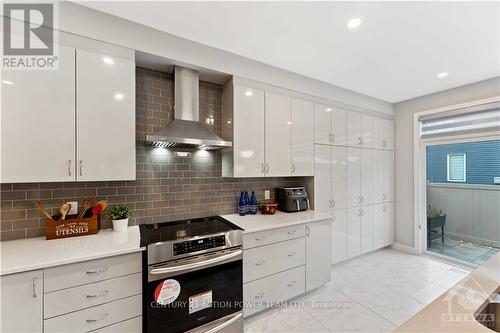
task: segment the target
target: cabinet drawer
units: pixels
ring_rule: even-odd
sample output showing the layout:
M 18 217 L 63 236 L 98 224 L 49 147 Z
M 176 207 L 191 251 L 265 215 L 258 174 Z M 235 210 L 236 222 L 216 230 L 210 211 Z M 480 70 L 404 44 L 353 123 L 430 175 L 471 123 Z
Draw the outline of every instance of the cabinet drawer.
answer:
M 295 239 L 251 249 L 243 251 L 243 283 L 248 282 L 298 266 L 305 264 L 305 237 Z
M 243 288 L 244 312 L 244 316 L 246 317 L 262 310 L 276 302 L 284 301 L 299 295 L 305 292 L 305 266 L 302 266 L 244 284 Z
M 91 308 L 44 320 L 44 332 L 51 333 L 62 332 L 66 333 L 77 332 L 86 332 L 90 331 L 113 324 L 141 315 L 142 303 L 142 295 L 137 295 L 131 297 L 93 307 Z
M 49 318 L 101 304 L 130 296 L 141 294 L 141 285 L 142 277 L 140 272 L 135 274 L 84 285 L 48 293 L 44 295 L 44 318 Z
M 125 333 L 142 333 L 142 316 L 140 316 L 121 322 L 93 331 L 93 333 L 118 333 L 116 332 Z
M 58 290 L 95 282 L 135 273 L 141 272 L 142 266 L 141 253 L 130 254 L 105 258 L 50 268 L 44 270 L 44 292 L 46 293 Z
M 257 232 L 247 234 L 243 234 L 243 248 L 247 249 L 274 243 L 305 236 L 305 224 L 299 224 L 299 225 Z

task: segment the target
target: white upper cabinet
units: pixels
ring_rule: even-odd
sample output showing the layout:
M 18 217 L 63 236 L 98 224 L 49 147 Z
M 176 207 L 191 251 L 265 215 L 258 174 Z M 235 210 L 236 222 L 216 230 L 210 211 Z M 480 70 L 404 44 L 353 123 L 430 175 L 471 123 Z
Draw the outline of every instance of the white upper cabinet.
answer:
M 334 108 L 332 115 L 332 142 L 334 145 L 345 146 L 347 143 L 347 111 L 339 108 Z
M 2 93 L 1 118 L 1 182 L 41 182 L 74 181 L 75 177 L 75 49 L 59 45 L 59 70 L 3 70 L 1 88 Z
M 373 128 L 374 138 L 373 147 L 377 149 L 390 150 L 394 150 L 394 122 L 390 120 L 378 118 L 374 118 Z
M 130 180 L 135 179 L 135 69 L 134 55 L 132 51 L 120 55 L 96 53 L 77 49 L 77 72 L 77 157 L 78 167 L 77 171 L 78 179 L 86 181 L 115 180 Z
M 373 150 L 373 203 L 380 203 L 384 202 L 385 197 L 384 192 L 385 194 L 384 177 L 384 152 L 380 150 Z
M 264 152 L 264 98 L 264 92 L 260 90 L 239 86 L 234 86 L 234 119 L 233 123 L 234 130 L 233 134 L 234 160 L 234 169 L 235 177 L 256 177 L 264 175 L 264 163 L 265 159 Z
M 346 126 L 347 120 L 347 113 L 345 110 L 338 108 L 320 104 L 314 104 L 314 142 L 317 144 L 324 144 L 345 146 L 347 142 L 347 130 Z
M 293 98 L 291 108 L 291 137 L 292 143 L 291 152 L 292 158 L 291 173 L 295 176 L 312 176 L 314 173 L 313 168 L 314 151 L 313 153 L 314 130 L 314 125 L 313 121 L 314 117 L 314 107 L 313 103 L 299 99 Z
M 347 204 L 346 202 L 347 198 L 347 148 L 334 146 L 332 149 L 332 202 L 332 208 L 336 210 L 346 208 Z
M 314 192 L 315 193 L 314 198 L 315 210 L 324 211 L 328 211 L 332 209 L 332 183 L 332 147 L 325 145 L 315 145 L 315 149 Z
M 289 176 L 291 172 L 291 98 L 287 96 L 266 92 L 265 95 L 265 141 L 266 173 L 267 176 Z
M 383 151 L 383 169 L 384 191 L 385 197 L 384 201 L 390 201 L 388 202 L 394 201 L 394 152 L 390 151 Z
M 332 114 L 333 108 L 329 106 L 318 104 L 314 104 L 314 143 L 319 144 L 331 144 L 332 140 L 331 136 L 332 130 Z
M 373 150 L 369 149 L 361 149 L 360 152 L 361 159 L 360 168 L 360 189 L 361 205 L 368 205 L 373 203 L 373 189 L 374 175 L 373 168 L 374 170 L 373 160 Z
M 33 333 L 42 332 L 42 321 L 43 291 L 42 287 L 43 281 L 43 270 L 36 270 L 15 274 L 0 276 L 1 301 L 0 308 L 1 317 L 0 324 L 0 332 L 6 332 Z
M 373 117 L 355 112 L 347 111 L 347 145 L 353 147 L 373 148 L 373 138 L 374 134 L 373 129 Z

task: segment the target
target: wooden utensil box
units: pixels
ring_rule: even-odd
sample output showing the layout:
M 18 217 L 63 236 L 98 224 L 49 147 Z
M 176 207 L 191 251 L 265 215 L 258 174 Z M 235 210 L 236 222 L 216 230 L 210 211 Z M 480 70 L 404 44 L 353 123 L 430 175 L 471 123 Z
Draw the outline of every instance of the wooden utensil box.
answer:
M 77 219 L 78 218 L 71 219 L 71 216 L 68 216 L 67 219 L 60 221 L 55 221 L 50 219 L 46 219 L 46 238 L 47 240 L 81 236 L 87 235 L 98 234 L 100 227 L 100 222 L 98 216 L 94 216 L 96 215 L 87 218 Z

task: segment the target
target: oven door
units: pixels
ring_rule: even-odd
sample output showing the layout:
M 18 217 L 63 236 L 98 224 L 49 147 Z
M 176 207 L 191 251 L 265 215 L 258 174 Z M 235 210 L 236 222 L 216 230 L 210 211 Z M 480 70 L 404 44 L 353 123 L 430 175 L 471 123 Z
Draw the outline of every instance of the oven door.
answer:
M 146 328 L 148 333 L 171 332 L 184 332 L 202 326 L 213 326 L 214 332 L 219 331 L 217 327 L 231 326 L 235 322 L 241 322 L 237 312 L 241 314 L 243 297 L 242 286 L 242 249 L 235 249 L 225 250 L 189 258 L 148 266 L 147 286 L 145 288 Z

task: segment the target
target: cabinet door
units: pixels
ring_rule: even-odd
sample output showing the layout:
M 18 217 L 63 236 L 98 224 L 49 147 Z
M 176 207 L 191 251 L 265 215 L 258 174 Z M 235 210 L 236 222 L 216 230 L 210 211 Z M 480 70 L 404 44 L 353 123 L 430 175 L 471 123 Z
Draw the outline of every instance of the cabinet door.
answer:
M 394 195 L 393 197 L 394 189 L 394 153 L 391 151 L 383 151 L 383 177 L 384 187 L 385 201 L 394 201 Z
M 234 173 L 234 177 L 264 177 L 264 165 L 265 161 L 264 150 L 265 145 L 264 141 L 265 137 L 264 130 L 265 113 L 264 108 L 264 92 L 260 90 L 234 85 L 234 95 L 233 124 L 234 128 L 233 145 Z
M 314 142 L 317 144 L 331 144 L 332 124 L 332 112 L 333 108 L 329 106 L 318 104 L 314 104 Z
M 331 248 L 332 240 L 332 224 L 330 220 L 324 220 L 322 221 L 306 224 L 306 292 L 319 287 L 329 282 L 331 278 L 331 274 L 332 252 Z
M 75 50 L 64 46 L 59 46 L 59 68 L 55 70 L 2 70 L 1 103 L 1 168 L 0 182 L 42 182 L 75 181 L 75 175 Z
M 373 148 L 373 117 L 365 115 L 361 115 L 361 123 L 360 127 L 361 135 L 361 146 L 364 148 Z
M 297 99 L 292 99 L 292 115 L 291 113 L 292 131 L 291 137 L 292 143 L 292 176 L 313 176 L 313 165 L 314 117 L 314 107 L 312 103 Z
M 360 190 L 361 184 L 360 176 L 361 172 L 361 149 L 355 148 L 347 148 L 347 207 L 352 207 L 357 206 L 361 204 Z
M 386 239 L 385 240 L 385 245 L 391 245 L 394 243 L 395 239 L 395 234 L 394 213 L 394 203 L 391 202 L 386 205 L 385 214 L 384 224 L 385 228 L 384 227 Z
M 337 263 L 343 261 L 347 258 L 347 231 L 346 210 L 337 210 L 332 215 L 332 263 Z
M 374 249 L 377 249 L 386 246 L 387 241 L 388 237 L 386 235 L 386 222 L 387 204 L 377 204 L 379 205 L 374 205 L 373 210 L 373 241 Z
M 291 97 L 265 92 L 265 136 L 266 176 L 291 176 Z
M 339 108 L 334 108 L 332 116 L 332 142 L 334 145 L 345 146 L 347 143 L 347 111 Z
M 373 150 L 373 203 L 380 203 L 384 202 L 385 195 L 384 194 L 385 190 L 384 183 L 384 152 L 380 150 Z
M 360 255 L 361 251 L 361 207 L 354 207 L 356 208 L 351 208 L 347 210 L 347 257 L 350 258 Z
M 383 141 L 382 143 L 383 149 L 388 150 L 394 150 L 394 122 L 390 120 L 383 120 Z
M 366 253 L 372 251 L 374 248 L 374 231 L 373 210 L 373 206 L 372 205 L 368 206 L 362 206 L 361 209 L 361 253 Z
M 347 180 L 347 147 L 332 146 L 332 151 L 332 209 L 342 209 L 346 208 Z
M 361 159 L 360 168 L 360 187 L 361 205 L 369 205 L 373 203 L 373 183 L 374 179 L 373 156 L 373 150 L 369 149 L 361 149 L 360 152 Z
M 331 210 L 332 202 L 332 147 L 325 145 L 315 145 L 314 182 L 314 210 L 325 211 Z
M 384 139 L 384 132 L 383 134 L 384 128 L 383 129 L 384 123 L 384 119 L 378 118 L 373 118 L 373 148 L 378 149 L 384 149 L 383 143 Z
M 1 293 L 1 308 L 0 306 L 1 317 L 0 332 L 42 332 L 42 298 L 43 296 L 42 283 L 43 274 L 41 270 L 26 272 L 2 276 L 0 277 Z
M 78 166 L 77 179 L 83 181 L 124 180 L 132 180 L 136 178 L 135 169 L 135 65 L 133 52 L 131 50 L 128 58 L 119 56 L 101 54 L 77 49 L 77 156 Z
M 360 147 L 362 142 L 361 139 L 361 128 L 362 130 L 361 121 L 361 114 L 351 111 L 347 111 L 347 145 L 351 147 Z

